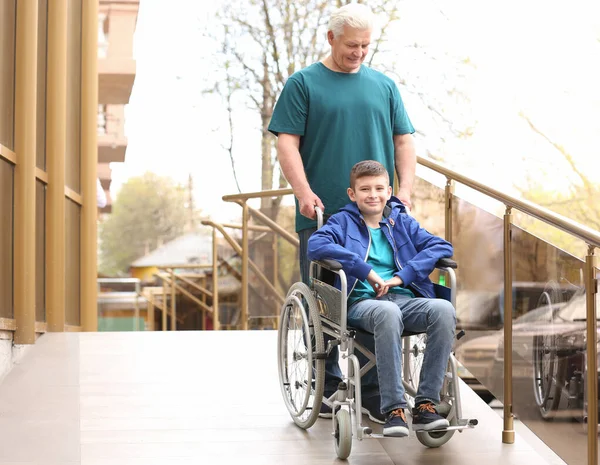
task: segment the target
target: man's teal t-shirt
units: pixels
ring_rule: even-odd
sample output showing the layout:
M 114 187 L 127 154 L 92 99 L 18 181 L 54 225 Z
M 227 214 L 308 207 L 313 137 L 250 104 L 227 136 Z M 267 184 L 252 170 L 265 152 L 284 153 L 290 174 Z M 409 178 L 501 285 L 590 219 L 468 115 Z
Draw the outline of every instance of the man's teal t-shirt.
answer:
M 269 129 L 275 135 L 282 133 L 300 135 L 300 152 L 307 178 L 312 189 L 322 200 L 326 214 L 333 214 L 350 201 L 346 192 L 349 185 L 350 170 L 357 162 L 369 159 L 377 160 L 385 166 L 393 184 L 394 162 L 393 134 L 413 134 L 414 129 L 406 112 L 396 84 L 388 76 L 363 65 L 357 73 L 347 73 L 335 72 L 318 62 L 295 73 L 288 79 L 274 109 Z M 296 213 L 296 231 L 316 226 L 315 222 L 299 214 L 298 207 Z
M 381 228 L 369 228 L 371 239 L 371 243 L 367 259 L 367 262 L 372 266 L 374 271 L 385 281 L 391 279 L 398 270 L 394 260 L 393 251 Z M 375 298 L 375 291 L 366 279 L 363 281 L 357 281 L 355 286 L 348 299 L 348 307 L 360 299 L 370 299 Z M 409 295 L 411 298 L 415 297 L 411 290 L 400 286 L 391 287 L 388 292 Z

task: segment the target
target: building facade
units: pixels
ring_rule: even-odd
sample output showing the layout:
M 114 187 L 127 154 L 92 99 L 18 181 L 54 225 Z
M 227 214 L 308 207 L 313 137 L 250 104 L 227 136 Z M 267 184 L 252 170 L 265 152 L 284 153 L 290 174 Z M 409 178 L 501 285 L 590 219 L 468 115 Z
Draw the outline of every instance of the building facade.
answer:
M 12 347 L 34 343 L 37 337 L 47 331 L 95 331 L 97 327 L 97 221 L 96 188 L 99 175 L 106 190 L 110 184 L 109 161 L 124 161 L 123 107 L 128 100 L 135 73 L 132 46 L 138 1 L 99 2 L 95 0 L 0 0 L 0 223 L 0 373 L 14 355 Z M 99 43 L 100 31 L 109 40 Z

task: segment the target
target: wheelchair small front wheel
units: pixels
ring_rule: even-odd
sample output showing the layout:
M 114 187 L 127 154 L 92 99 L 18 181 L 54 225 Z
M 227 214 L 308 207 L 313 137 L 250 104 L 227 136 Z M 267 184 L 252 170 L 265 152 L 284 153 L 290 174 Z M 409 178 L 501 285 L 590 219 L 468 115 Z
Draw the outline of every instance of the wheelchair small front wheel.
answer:
M 352 430 L 351 417 L 348 411 L 344 409 L 340 409 L 335 416 L 334 423 L 335 427 L 334 434 L 334 442 L 336 454 L 338 458 L 343 460 L 347 459 L 351 452 L 352 444 Z
M 324 356 L 324 342 L 319 313 L 315 298 L 309 287 L 302 283 L 295 283 L 290 289 L 282 308 L 278 331 L 278 367 L 280 386 L 285 404 L 294 422 L 303 429 L 308 429 L 314 424 L 319 415 L 323 396 L 325 363 Z
M 420 431 L 416 433 L 417 438 L 421 444 L 429 448 L 437 448 L 445 444 L 451 439 L 455 432 L 455 430 L 447 430 L 445 431 L 431 431 L 433 432 Z M 457 422 L 456 420 L 456 416 L 449 418 L 450 426 L 456 426 Z

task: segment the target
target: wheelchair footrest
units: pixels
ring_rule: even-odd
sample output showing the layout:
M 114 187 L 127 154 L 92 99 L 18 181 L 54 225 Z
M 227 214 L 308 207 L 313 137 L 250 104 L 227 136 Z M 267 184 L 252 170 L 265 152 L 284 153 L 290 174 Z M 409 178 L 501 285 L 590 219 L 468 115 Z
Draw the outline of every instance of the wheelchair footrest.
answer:
M 419 434 L 436 432 L 437 433 L 449 431 L 456 430 L 460 431 L 466 429 L 472 429 L 479 422 L 475 419 L 470 419 L 468 420 L 461 420 L 459 425 L 446 427 L 447 428 L 440 428 L 427 431 L 423 430 L 415 431 L 410 429 L 411 433 Z M 385 436 L 379 433 L 376 433 L 365 436 L 366 437 L 378 439 L 404 439 L 401 437 Z
M 478 421 L 474 419 L 472 420 L 462 420 L 467 423 L 448 427 L 435 429 L 426 431 L 422 430 L 416 431 L 417 434 L 423 433 L 438 432 L 444 432 L 453 430 L 457 430 L 472 429 L 477 425 Z

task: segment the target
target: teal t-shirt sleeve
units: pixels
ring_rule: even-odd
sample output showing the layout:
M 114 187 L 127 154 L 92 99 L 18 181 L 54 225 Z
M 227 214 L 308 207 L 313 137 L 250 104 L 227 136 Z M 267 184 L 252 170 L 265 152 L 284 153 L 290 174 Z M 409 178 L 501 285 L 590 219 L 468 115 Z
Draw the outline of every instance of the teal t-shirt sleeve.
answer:
M 292 134 L 304 136 L 308 114 L 308 100 L 304 86 L 301 81 L 292 75 L 286 83 L 276 103 L 268 129 L 272 133 L 277 136 L 281 133 Z
M 415 132 L 407 113 L 398 89 L 395 84 L 393 87 L 393 106 L 394 104 L 393 113 L 394 117 L 393 126 L 393 135 L 411 134 Z

